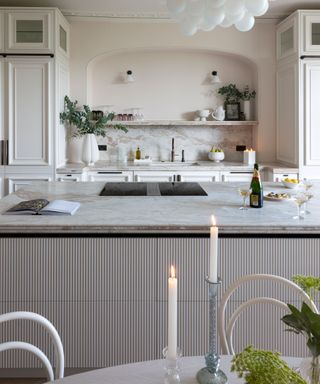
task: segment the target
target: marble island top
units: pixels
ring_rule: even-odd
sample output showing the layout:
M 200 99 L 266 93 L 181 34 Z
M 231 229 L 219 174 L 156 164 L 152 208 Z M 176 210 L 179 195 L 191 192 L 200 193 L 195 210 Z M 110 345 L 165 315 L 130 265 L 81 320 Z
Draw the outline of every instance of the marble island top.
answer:
M 0 233 L 75 233 L 80 234 L 151 233 L 199 233 L 208 234 L 211 221 L 211 214 L 215 215 L 221 234 L 320 234 L 320 182 L 313 184 L 314 197 L 309 204 L 309 209 L 312 213 L 306 216 L 305 220 L 296 220 L 292 218 L 296 213 L 296 206 L 292 201 L 278 202 L 265 201 L 263 209 L 249 209 L 245 211 L 238 210 L 242 200 L 238 193 L 238 187 L 248 187 L 247 183 L 200 183 L 209 196 L 169 196 L 155 197 L 151 196 L 127 197 L 100 197 L 99 194 L 104 186 L 105 182 L 82 182 L 76 183 L 42 182 L 24 188 L 0 200 L 0 213 L 4 212 L 10 207 L 24 200 L 39 198 L 45 198 L 49 200 L 60 199 L 79 201 L 81 206 L 74 216 L 30 216 L 22 215 L 16 216 L 0 215 Z M 264 183 L 264 192 L 292 192 L 277 183 Z

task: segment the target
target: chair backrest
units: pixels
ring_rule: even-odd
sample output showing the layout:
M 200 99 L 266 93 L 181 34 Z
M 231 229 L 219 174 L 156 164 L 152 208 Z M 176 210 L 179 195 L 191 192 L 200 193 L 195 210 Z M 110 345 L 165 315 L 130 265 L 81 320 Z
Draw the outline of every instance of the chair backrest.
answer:
M 307 303 L 312 308 L 315 313 L 318 313 L 317 308 L 306 292 L 303 291 L 298 285 L 287 279 L 280 276 L 265 274 L 254 274 L 244 276 L 233 282 L 223 295 L 221 298 L 217 319 L 217 327 L 220 338 L 221 350 L 223 354 L 234 354 L 233 342 L 232 337 L 235 323 L 244 310 L 253 305 L 263 303 L 269 303 L 288 311 L 287 304 L 277 299 L 269 297 L 259 297 L 253 298 L 239 305 L 230 318 L 228 322 L 226 322 L 225 314 L 228 301 L 233 293 L 241 286 L 246 283 L 254 281 L 267 281 L 278 282 L 284 285 L 299 295 L 303 301 Z
M 14 320 L 30 320 L 35 322 L 39 324 L 44 327 L 51 337 L 54 347 L 56 363 L 55 376 L 53 372 L 52 366 L 49 361 L 45 354 L 38 348 L 32 344 L 18 341 L 13 341 L 7 342 L 0 344 L 0 352 L 7 350 L 14 349 L 20 349 L 28 351 L 32 353 L 38 357 L 42 362 L 46 368 L 49 380 L 52 381 L 56 378 L 57 379 L 64 378 L 64 352 L 62 343 L 59 335 L 57 331 L 51 322 L 44 317 L 38 314 L 31 312 L 20 311 L 16 312 L 12 312 L 0 315 L 0 323 L 2 323 Z

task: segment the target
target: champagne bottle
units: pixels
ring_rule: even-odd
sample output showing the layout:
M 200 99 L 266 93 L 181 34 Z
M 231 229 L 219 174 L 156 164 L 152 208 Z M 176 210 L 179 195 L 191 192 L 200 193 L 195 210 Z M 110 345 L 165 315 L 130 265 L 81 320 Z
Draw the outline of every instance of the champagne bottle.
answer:
M 259 168 L 258 164 L 254 164 L 254 170 L 250 188 L 251 188 L 250 202 L 250 206 L 254 208 L 262 208 L 263 206 L 263 188 L 260 175 Z
M 136 160 L 140 160 L 141 158 L 141 151 L 139 147 L 138 147 L 136 151 L 136 155 L 135 156 Z

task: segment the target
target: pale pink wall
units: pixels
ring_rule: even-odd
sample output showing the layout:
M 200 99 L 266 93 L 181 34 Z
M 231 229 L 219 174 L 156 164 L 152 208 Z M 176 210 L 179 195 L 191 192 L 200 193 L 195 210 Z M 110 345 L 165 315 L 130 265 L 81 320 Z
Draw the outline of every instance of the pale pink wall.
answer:
M 257 101 L 257 107 L 259 123 L 257 130 L 256 147 L 259 152 L 259 161 L 274 161 L 275 155 L 275 25 L 271 23 L 259 22 L 251 32 L 241 33 L 233 28 L 218 28 L 211 32 L 200 32 L 192 37 L 184 37 L 175 23 L 159 22 L 127 22 L 121 21 L 117 22 L 103 21 L 71 21 L 71 96 L 78 99 L 80 103 L 88 102 L 87 77 L 87 66 L 94 58 L 104 54 L 117 51 L 172 48 L 223 52 L 242 56 L 256 65 L 255 86 L 259 94 Z M 240 83 L 240 78 L 235 80 Z
M 236 83 L 241 90 L 247 84 L 252 88 L 254 81 L 255 67 L 246 61 L 239 59 L 239 57 L 212 52 L 195 50 L 170 50 L 162 49 L 156 50 L 148 49 L 146 50 L 115 53 L 101 56 L 93 60 L 88 67 L 88 102 L 90 106 L 113 105 L 113 110 L 118 113 L 130 113 L 130 107 L 142 106 L 144 115 L 146 120 L 171 119 L 185 119 L 190 120 L 194 119 L 194 111 L 201 109 L 211 109 L 223 103 L 223 99 L 217 95 L 216 89 L 223 84 Z M 210 82 L 210 74 L 213 70 L 217 70 L 222 80 L 222 84 L 213 86 Z M 131 69 L 136 79 L 134 83 L 126 84 L 123 78 L 127 69 Z

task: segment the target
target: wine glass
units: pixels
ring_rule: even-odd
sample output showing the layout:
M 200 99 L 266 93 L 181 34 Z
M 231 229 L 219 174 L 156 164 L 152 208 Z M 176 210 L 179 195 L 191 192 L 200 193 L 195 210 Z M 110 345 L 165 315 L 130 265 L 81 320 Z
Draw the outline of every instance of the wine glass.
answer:
M 246 201 L 247 199 L 250 195 L 252 191 L 251 189 L 243 188 L 239 188 L 238 191 L 240 195 L 243 199 L 243 205 L 238 209 L 243 210 L 247 210 L 248 208 L 246 204 Z
M 305 208 L 304 212 L 306 213 L 304 214 L 311 214 L 311 212 L 307 209 L 308 205 L 308 201 L 309 202 L 312 197 L 313 199 L 313 194 L 309 192 L 305 192 L 306 200 L 305 205 L 304 209 Z
M 301 210 L 301 207 L 306 203 L 308 198 L 307 197 L 305 193 L 299 193 L 293 196 L 292 195 L 292 199 L 295 203 L 297 207 L 297 215 L 292 217 L 294 218 L 292 219 L 296 219 L 303 220 L 304 218 L 304 214 L 305 212 Z
M 313 185 L 311 181 L 305 178 L 305 180 L 304 178 L 302 184 L 305 190 L 308 191 L 313 187 Z

